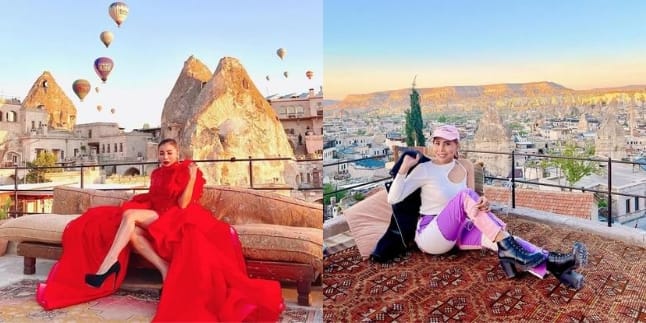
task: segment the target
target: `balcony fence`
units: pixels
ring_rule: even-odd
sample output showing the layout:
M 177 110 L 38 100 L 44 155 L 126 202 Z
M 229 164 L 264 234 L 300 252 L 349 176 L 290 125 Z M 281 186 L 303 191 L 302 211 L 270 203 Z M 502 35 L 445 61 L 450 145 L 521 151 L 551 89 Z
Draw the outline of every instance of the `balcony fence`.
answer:
M 596 194 L 607 196 L 607 219 L 608 227 L 612 226 L 613 219 L 612 208 L 612 196 L 622 196 L 640 199 L 646 199 L 646 195 L 622 193 L 613 191 L 612 178 L 612 164 L 631 164 L 639 170 L 643 163 L 633 161 L 613 160 L 609 158 L 605 159 L 591 158 L 569 157 L 523 153 L 512 151 L 511 153 L 473 150 L 461 150 L 461 153 L 469 154 L 472 153 L 498 155 L 507 155 L 510 161 L 511 167 L 510 177 L 501 177 L 486 175 L 484 177 L 485 182 L 501 181 L 506 182 L 502 185 L 511 189 L 511 208 L 516 208 L 516 188 L 517 184 L 527 184 L 567 189 L 571 191 L 592 192 Z M 574 160 L 596 162 L 603 166 L 607 171 L 607 190 L 600 190 L 582 187 L 577 187 L 553 184 L 521 179 L 516 178 L 516 158 L 520 156 L 543 159 L 559 159 Z M 389 176 L 347 186 L 330 192 L 324 192 L 324 197 L 330 197 L 342 192 L 382 182 L 392 181 L 392 177 Z M 325 170 L 326 167 L 341 165 L 369 159 L 379 159 L 388 160 L 392 158 L 393 154 L 386 154 L 349 160 L 345 160 L 322 164 Z
M 79 170 L 79 183 L 80 188 L 84 188 L 87 175 L 88 169 L 123 166 L 130 166 L 137 167 L 143 171 L 146 165 L 158 165 L 158 162 L 142 162 L 137 162 L 96 164 L 75 165 L 71 165 L 63 163 L 59 166 L 37 167 L 26 167 L 22 166 L 6 167 L 0 167 L 0 170 L 7 169 L 13 170 L 14 185 L 12 189 L 0 188 L 0 193 L 7 192 L 13 192 L 13 209 L 8 212 L 11 217 L 17 217 L 25 214 L 38 213 L 43 212 L 26 212 L 18 211 L 18 194 L 21 192 L 28 192 L 49 193 L 53 192 L 53 188 L 42 188 L 20 189 L 18 179 L 20 170 L 24 173 L 26 178 L 26 172 L 34 170 Z M 310 183 L 303 183 L 303 187 L 291 187 L 283 185 L 267 185 L 259 184 L 254 182 L 254 165 L 265 162 L 289 161 L 293 161 L 297 163 L 312 162 L 322 162 L 322 158 L 318 159 L 296 159 L 288 157 L 262 158 L 254 158 L 250 156 L 249 158 L 214 159 L 200 160 L 193 160 L 199 165 L 214 163 L 248 163 L 247 171 L 249 182 L 247 187 L 256 190 L 268 190 L 311 191 L 322 190 L 321 186 Z M 131 191 L 134 193 L 148 190 L 149 180 L 147 184 L 139 187 L 117 188 L 104 189 L 102 190 L 121 191 Z

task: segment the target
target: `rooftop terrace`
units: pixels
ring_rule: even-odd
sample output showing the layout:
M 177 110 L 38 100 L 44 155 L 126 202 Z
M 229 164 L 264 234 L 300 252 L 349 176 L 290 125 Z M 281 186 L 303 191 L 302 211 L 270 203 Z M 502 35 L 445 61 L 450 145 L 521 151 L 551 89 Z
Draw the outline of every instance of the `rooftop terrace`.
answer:
M 60 309 L 49 311 L 45 311 L 37 304 L 35 296 L 36 284 L 44 281 L 55 261 L 42 259 L 37 262 L 36 275 L 23 275 L 23 257 L 17 256 L 14 244 L 10 243 L 8 253 L 0 257 L 0 322 L 41 322 L 48 320 L 59 322 L 95 322 L 99 321 L 130 322 L 149 322 L 154 315 L 159 299 L 159 274 L 155 271 L 141 269 L 137 270 L 130 269 L 122 286 L 115 294 L 96 300 Z M 313 286 L 310 296 L 311 306 L 300 306 L 296 303 L 297 295 L 295 284 L 283 283 L 283 296 L 288 309 L 282 315 L 281 322 L 322 322 L 322 292 L 320 286 Z
M 527 273 L 513 279 L 506 278 L 494 252 L 488 250 L 478 251 L 460 251 L 438 256 L 424 254 L 417 250 L 413 250 L 387 264 L 378 264 L 361 258 L 349 231 L 328 225 L 324 234 L 330 253 L 324 260 L 323 295 L 323 321 L 330 322 L 383 321 L 388 322 L 517 322 L 646 322 L 646 231 L 614 224 L 611 228 L 602 223 L 521 207 L 510 209 L 497 207 L 494 212 L 507 223 L 510 232 L 547 249 L 567 251 L 575 241 L 585 242 L 589 251 L 589 265 L 578 270 L 585 276 L 584 287 L 578 291 L 564 286 L 551 274 L 542 280 Z

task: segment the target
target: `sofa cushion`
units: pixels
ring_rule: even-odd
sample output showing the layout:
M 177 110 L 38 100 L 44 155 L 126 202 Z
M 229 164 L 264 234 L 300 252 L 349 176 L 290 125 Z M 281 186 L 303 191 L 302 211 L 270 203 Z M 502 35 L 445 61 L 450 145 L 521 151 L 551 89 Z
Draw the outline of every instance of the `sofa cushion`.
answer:
M 93 189 L 84 189 L 67 186 L 56 186 L 53 191 L 53 198 L 52 213 L 59 214 L 77 214 L 81 213 L 89 207 L 91 202 L 91 195 L 97 191 Z
M 385 189 L 382 189 L 342 212 L 345 217 L 360 254 L 363 257 L 368 257 L 374 249 L 378 241 L 382 236 L 386 230 L 389 224 L 392 212 L 391 206 L 387 200 L 387 193 Z
M 323 228 L 322 204 L 302 201 L 295 198 L 287 197 L 275 193 L 243 188 L 224 186 L 206 186 L 200 202 L 205 207 L 220 219 L 230 224 L 262 223 L 269 224 L 276 224 L 299 227 Z
M 322 229 L 312 228 L 262 224 L 239 224 L 234 226 L 239 236 L 245 258 L 257 260 L 291 262 L 309 264 L 319 273 L 322 273 L 323 266 L 322 261 Z
M 29 214 L 7 221 L 0 226 L 0 238 L 12 241 L 35 241 L 47 243 L 61 243 L 63 231 L 68 223 L 79 216 L 78 214 L 71 215 L 65 214 Z
M 134 194 L 129 191 L 105 191 L 93 189 L 72 187 L 68 186 L 57 186 L 53 192 L 53 198 L 54 202 L 52 208 L 52 213 L 63 214 L 77 214 L 82 213 L 90 207 L 108 205 L 113 205 L 117 206 L 128 200 Z
M 123 203 L 127 201 L 131 198 L 133 194 L 128 191 L 102 191 L 98 190 L 91 195 L 90 207 L 101 206 L 119 206 Z

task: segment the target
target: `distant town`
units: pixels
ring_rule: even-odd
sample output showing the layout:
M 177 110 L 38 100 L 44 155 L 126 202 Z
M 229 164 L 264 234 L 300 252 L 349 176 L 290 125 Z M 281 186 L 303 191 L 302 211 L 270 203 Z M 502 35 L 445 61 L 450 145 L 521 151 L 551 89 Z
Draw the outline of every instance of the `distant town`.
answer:
M 460 129 L 462 156 L 484 164 L 486 176 L 522 180 L 588 189 L 607 189 L 607 171 L 604 163 L 597 162 L 597 170 L 569 184 L 561 169 L 537 156 L 559 156 L 568 148 L 579 157 L 597 159 L 636 162 L 634 163 L 612 163 L 612 179 L 613 191 L 644 196 L 646 192 L 646 106 L 643 99 L 644 89 L 606 93 L 588 93 L 586 98 L 567 100 L 558 97 L 541 100 L 534 98 L 508 98 L 465 102 L 456 100 L 442 104 L 421 103 L 427 146 L 432 129 L 443 124 L 454 124 Z M 372 107 L 368 104 L 373 98 L 366 98 L 359 107 L 348 107 L 348 102 L 338 102 L 326 110 L 324 122 L 324 185 L 328 191 L 337 191 L 347 187 L 354 188 L 343 193 L 341 201 L 332 200 L 336 205 L 326 207 L 326 218 L 333 217 L 341 210 L 350 206 L 376 186 L 384 185 L 382 181 L 356 188 L 359 183 L 366 183 L 389 177 L 388 172 L 393 162 L 393 153 L 405 146 L 405 115 L 401 106 L 393 107 L 382 102 Z M 646 198 L 614 196 L 613 215 L 622 216 L 627 220 L 645 217 Z M 520 186 L 546 190 L 560 190 L 562 188 L 525 184 Z M 505 181 L 487 181 L 489 185 L 505 186 Z M 513 170 L 510 155 L 512 151 L 516 153 Z M 383 158 L 366 158 L 375 156 L 387 156 Z M 507 153 L 495 154 L 481 152 Z
M 33 189 L 42 189 L 53 185 L 79 183 L 78 176 L 63 178 L 51 174 L 53 183 L 28 184 L 26 178 L 29 171 L 25 169 L 14 170 L 14 167 L 26 167 L 28 162 L 34 161 L 41 152 L 48 152 L 55 156 L 57 164 L 71 169 L 78 164 L 88 166 L 110 164 L 106 166 L 85 168 L 84 181 L 87 187 L 112 183 L 111 187 L 146 186 L 148 181 L 147 176 L 157 165 L 143 162 L 157 162 L 157 144 L 161 139 L 161 127 L 144 127 L 127 132 L 115 122 L 98 122 L 75 125 L 75 116 L 70 114 L 58 122 L 65 127 L 53 126 L 48 111 L 41 106 L 31 107 L 18 98 L 4 98 L 0 99 L 0 188 L 7 189 L 0 192 L 0 202 L 14 198 L 11 191 L 17 183 Z M 321 160 L 323 149 L 322 129 L 323 115 L 323 93 L 311 89 L 307 92 L 276 95 L 266 98 L 284 129 L 294 153 L 297 167 L 296 182 L 298 186 L 290 195 L 300 199 L 313 201 L 320 200 L 322 180 Z M 32 191 L 19 193 L 19 212 L 50 212 L 51 202 Z

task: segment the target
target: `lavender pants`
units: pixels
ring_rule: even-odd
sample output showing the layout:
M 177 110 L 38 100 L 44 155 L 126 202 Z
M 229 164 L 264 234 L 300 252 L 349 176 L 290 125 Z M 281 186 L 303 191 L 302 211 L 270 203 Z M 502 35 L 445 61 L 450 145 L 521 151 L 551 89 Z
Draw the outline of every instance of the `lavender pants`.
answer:
M 429 215 L 423 215 L 418 222 L 415 240 L 421 250 L 430 253 L 441 253 L 454 245 L 463 250 L 470 250 L 486 248 L 497 251 L 497 245 L 492 242 L 498 233 L 506 228 L 506 224 L 492 213 L 478 210 L 475 206 L 480 197 L 473 189 L 464 189 L 448 202 L 444 208 L 437 216 Z M 547 256 L 548 252 L 514 235 L 515 240 L 525 249 L 529 252 L 541 251 Z M 547 274 L 545 261 L 529 271 L 541 279 Z M 432 251 L 439 246 L 439 251 Z

